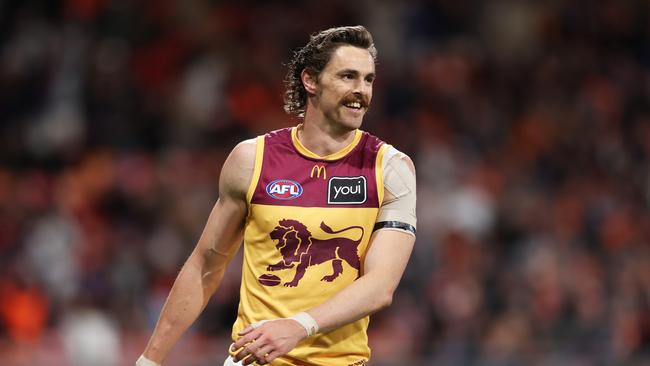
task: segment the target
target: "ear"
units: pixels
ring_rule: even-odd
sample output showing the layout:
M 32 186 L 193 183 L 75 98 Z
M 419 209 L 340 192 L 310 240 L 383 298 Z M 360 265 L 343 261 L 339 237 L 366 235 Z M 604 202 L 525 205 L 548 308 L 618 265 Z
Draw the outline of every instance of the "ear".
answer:
M 312 75 L 307 69 L 303 69 L 301 73 L 301 80 L 306 91 L 310 94 L 316 94 L 317 86 L 318 82 L 316 77 L 312 76 Z

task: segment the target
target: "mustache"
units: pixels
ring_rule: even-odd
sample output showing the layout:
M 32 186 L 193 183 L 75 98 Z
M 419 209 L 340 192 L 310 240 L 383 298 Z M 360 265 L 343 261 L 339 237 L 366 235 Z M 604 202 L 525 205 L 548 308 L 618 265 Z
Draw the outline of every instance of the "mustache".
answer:
M 363 95 L 356 95 L 352 94 L 344 97 L 341 101 L 342 104 L 346 104 L 356 102 L 360 103 L 361 107 L 364 108 L 368 108 L 369 106 L 369 101 L 367 96 Z

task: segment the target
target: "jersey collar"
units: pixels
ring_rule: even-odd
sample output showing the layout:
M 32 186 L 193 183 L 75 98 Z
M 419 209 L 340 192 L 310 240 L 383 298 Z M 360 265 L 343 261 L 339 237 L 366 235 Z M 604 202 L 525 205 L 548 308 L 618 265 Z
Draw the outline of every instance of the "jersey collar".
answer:
M 355 130 L 355 134 L 352 142 L 346 147 L 339 151 L 325 156 L 321 156 L 311 151 L 304 146 L 300 141 L 297 136 L 297 131 L 299 126 L 291 128 L 291 136 L 292 142 L 297 151 L 304 156 L 313 159 L 331 161 L 340 159 L 345 156 L 355 148 L 358 144 L 362 136 L 362 132 L 358 129 Z

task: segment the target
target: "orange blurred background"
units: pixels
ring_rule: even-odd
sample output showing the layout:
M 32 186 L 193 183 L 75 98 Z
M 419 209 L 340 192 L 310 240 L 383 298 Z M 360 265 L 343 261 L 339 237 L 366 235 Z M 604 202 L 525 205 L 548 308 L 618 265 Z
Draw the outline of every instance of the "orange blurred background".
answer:
M 145 345 L 176 273 L 196 242 L 217 194 L 220 165 L 237 141 L 299 122 L 282 113 L 283 76 L 292 51 L 306 43 L 309 34 L 332 26 L 363 24 L 373 33 L 379 54 L 375 95 L 363 127 L 413 157 L 418 171 L 418 236 L 415 251 L 392 306 L 371 318 L 372 366 L 425 365 L 650 365 L 650 5 L 645 1 L 445 1 L 290 1 L 120 0 L 0 1 L 0 365 L 132 365 Z M 238 255 L 204 314 L 172 353 L 167 365 L 219 365 L 224 360 L 238 300 L 240 260 Z

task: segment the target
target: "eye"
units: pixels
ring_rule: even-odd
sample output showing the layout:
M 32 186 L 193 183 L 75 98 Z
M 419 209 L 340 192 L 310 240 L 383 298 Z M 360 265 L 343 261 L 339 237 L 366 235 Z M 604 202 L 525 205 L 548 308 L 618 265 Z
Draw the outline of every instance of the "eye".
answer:
M 342 76 L 344 80 L 353 80 L 355 75 L 347 73 L 349 74 L 343 74 L 343 76 Z
M 367 78 L 365 79 L 367 83 L 372 84 L 374 82 L 375 78 L 374 76 L 367 76 L 369 77 L 365 77 Z

